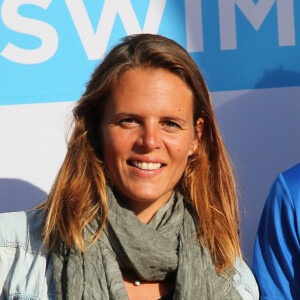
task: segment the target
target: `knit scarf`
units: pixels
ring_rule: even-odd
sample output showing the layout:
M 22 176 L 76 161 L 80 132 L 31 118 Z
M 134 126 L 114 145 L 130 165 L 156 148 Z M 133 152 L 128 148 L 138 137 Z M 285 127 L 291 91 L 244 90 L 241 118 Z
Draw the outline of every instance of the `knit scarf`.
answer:
M 173 196 L 155 215 L 148 224 L 142 223 L 133 212 L 126 208 L 121 202 L 117 201 L 111 189 L 107 187 L 108 211 L 108 224 L 98 240 L 86 250 L 84 255 L 76 248 L 67 249 L 62 241 L 57 242 L 51 254 L 53 269 L 53 274 L 56 286 L 56 300 L 63 300 L 104 300 L 108 299 L 115 300 L 129 300 L 120 269 L 125 268 L 133 270 L 142 281 L 162 281 L 171 276 L 176 276 L 175 288 L 173 299 L 182 300 L 208 299 L 213 300 L 229 299 L 234 300 L 242 299 L 232 283 L 233 269 L 229 272 L 231 276 L 217 274 L 208 251 L 202 247 L 197 239 L 197 233 L 193 218 L 182 196 L 178 195 Z M 99 225 L 96 221 L 92 221 L 84 230 L 84 237 L 88 238 L 96 231 Z

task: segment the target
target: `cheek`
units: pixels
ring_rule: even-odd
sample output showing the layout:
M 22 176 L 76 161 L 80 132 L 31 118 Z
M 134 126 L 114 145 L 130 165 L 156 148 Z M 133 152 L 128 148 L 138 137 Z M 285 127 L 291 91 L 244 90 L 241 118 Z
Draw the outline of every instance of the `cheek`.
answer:
M 119 176 L 119 168 L 120 170 L 119 161 L 118 145 L 115 144 L 113 140 L 107 139 L 106 139 L 104 143 L 103 152 L 103 157 L 108 177 L 114 182 Z
M 118 150 L 118 146 L 115 139 L 113 137 L 110 132 L 106 131 L 102 131 L 102 145 L 104 162 L 107 168 L 110 169 L 112 168 L 115 163 L 115 159 L 117 155 Z
M 177 181 L 180 179 L 186 167 L 188 159 L 189 156 L 187 152 L 188 152 L 186 148 L 184 149 L 181 147 L 177 147 L 179 148 L 174 148 L 174 150 L 171 155 L 172 166 L 173 174 L 173 179 Z
M 180 139 L 174 139 L 172 142 L 171 139 L 168 143 L 170 151 L 173 153 L 174 159 L 176 158 L 177 159 L 183 161 L 181 162 L 186 162 L 189 156 L 194 153 L 193 140 L 191 135 L 183 137 Z
M 103 130 L 102 133 L 103 147 L 105 156 L 112 156 L 109 154 L 117 152 L 119 147 L 119 140 L 117 137 L 117 136 L 113 130 L 105 129 L 107 130 Z
M 126 154 L 127 156 L 131 149 L 131 145 L 130 140 L 128 137 L 124 137 L 124 135 L 114 130 L 110 130 L 112 131 L 107 131 L 103 136 L 104 163 L 108 169 L 116 168 L 114 169 L 119 168 L 121 164 L 123 159 L 125 160 Z

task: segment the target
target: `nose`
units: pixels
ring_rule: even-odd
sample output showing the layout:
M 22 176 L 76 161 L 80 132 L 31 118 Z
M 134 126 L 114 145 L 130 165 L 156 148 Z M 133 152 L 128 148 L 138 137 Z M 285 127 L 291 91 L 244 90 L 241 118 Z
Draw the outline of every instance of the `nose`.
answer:
M 155 124 L 155 122 L 150 122 L 145 124 L 141 127 L 140 134 L 137 140 L 137 146 L 147 152 L 149 152 L 155 149 L 157 149 L 161 148 L 163 143 L 162 142 L 159 126 L 159 124 Z

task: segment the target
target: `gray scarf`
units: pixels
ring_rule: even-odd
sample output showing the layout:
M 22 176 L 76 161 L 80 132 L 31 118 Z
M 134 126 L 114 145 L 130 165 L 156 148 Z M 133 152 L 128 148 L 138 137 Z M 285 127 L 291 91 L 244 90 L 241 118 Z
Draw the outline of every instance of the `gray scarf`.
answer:
M 231 276 L 225 276 L 216 273 L 208 251 L 201 246 L 197 239 L 197 234 L 194 221 L 181 195 L 173 197 L 159 210 L 148 224 L 143 223 L 129 210 L 116 200 L 112 191 L 108 187 L 107 195 L 109 210 L 109 223 L 97 242 L 87 249 L 84 255 L 74 248 L 67 250 L 63 242 L 58 241 L 52 253 L 53 273 L 56 284 L 56 299 L 83 300 L 129 300 L 124 284 L 120 268 L 128 268 L 134 271 L 141 280 L 148 281 L 162 281 L 172 275 L 176 276 L 176 281 L 173 299 L 183 300 L 208 299 L 212 300 L 235 299 L 242 299 L 232 284 L 233 269 L 229 272 Z M 84 229 L 84 237 L 88 238 L 98 229 L 97 221 L 93 221 Z

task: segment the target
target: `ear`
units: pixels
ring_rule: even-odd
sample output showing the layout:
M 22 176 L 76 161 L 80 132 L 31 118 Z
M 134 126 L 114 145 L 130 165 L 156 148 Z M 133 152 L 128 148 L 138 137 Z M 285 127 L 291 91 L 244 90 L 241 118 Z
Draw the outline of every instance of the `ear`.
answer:
M 195 132 L 196 130 L 195 135 L 190 148 L 188 155 L 189 156 L 193 154 L 194 154 L 198 147 L 198 144 L 201 138 L 204 126 L 204 120 L 201 118 L 199 118 L 196 123 Z

